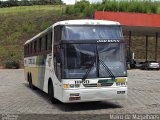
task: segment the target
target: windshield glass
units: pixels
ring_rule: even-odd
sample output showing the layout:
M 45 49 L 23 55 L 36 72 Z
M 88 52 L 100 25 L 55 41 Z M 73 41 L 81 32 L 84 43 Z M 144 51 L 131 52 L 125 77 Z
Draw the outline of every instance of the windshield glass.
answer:
M 102 61 L 110 70 L 114 75 L 115 77 L 120 76 L 126 76 L 126 72 L 124 56 L 124 47 L 123 43 L 102 43 L 104 44 L 98 43 L 100 44 L 94 43 L 96 44 L 63 44 L 65 53 L 64 56 L 64 71 L 63 78 L 83 78 L 87 71 L 90 67 L 92 68 L 87 77 L 88 78 L 98 78 L 98 77 L 102 78 L 106 77 L 110 77 L 109 73 L 107 73 L 103 65 L 98 61 Z
M 85 25 L 87 26 L 83 25 L 85 26 L 67 26 L 63 27 L 63 31 L 62 40 L 91 40 L 108 39 L 120 39 L 122 38 L 122 34 L 120 26 L 108 25 L 101 26 L 99 25 L 93 25 L 95 26 L 91 25 L 89 26 Z

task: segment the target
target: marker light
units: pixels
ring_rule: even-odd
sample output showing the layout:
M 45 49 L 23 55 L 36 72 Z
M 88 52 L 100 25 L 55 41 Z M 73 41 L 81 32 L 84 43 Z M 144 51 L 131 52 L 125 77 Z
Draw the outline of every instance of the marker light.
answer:
M 69 88 L 69 84 L 63 84 L 64 89 L 65 88 Z

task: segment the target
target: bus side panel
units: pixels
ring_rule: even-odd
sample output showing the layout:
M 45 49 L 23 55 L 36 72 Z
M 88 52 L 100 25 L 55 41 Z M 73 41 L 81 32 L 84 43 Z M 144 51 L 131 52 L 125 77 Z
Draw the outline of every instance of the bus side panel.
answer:
M 54 73 L 52 67 L 52 58 L 51 54 L 48 54 L 46 60 L 46 67 L 45 71 L 44 80 L 43 91 L 47 93 L 48 93 L 48 80 L 53 78 L 53 76 L 52 76 Z
M 28 71 L 27 67 L 24 67 L 24 77 L 27 82 L 28 80 Z
M 38 74 L 38 67 L 36 65 L 35 67 L 31 67 L 30 69 L 32 76 L 32 84 L 37 87 L 38 87 L 37 82 L 38 84 L 38 76 L 37 78 Z
M 56 81 L 58 81 L 57 78 L 54 73 L 54 69 L 52 64 L 52 58 L 51 54 L 47 54 L 49 55 L 43 55 L 31 57 L 28 57 L 24 59 L 25 62 L 24 67 L 25 65 L 24 69 L 25 79 L 28 80 L 28 74 L 32 76 L 32 84 L 45 92 L 48 93 L 48 81 L 50 77 L 55 88 L 55 97 L 57 97 L 56 90 L 57 90 Z M 36 61 L 32 63 L 31 61 Z
M 30 76 L 31 74 L 32 80 L 32 84 L 37 87 L 39 86 L 37 86 L 38 76 L 37 78 L 38 74 L 38 68 L 35 62 L 32 62 L 37 60 L 37 57 L 27 57 L 29 58 L 25 58 L 25 62 L 24 67 L 25 65 L 24 70 L 25 78 L 28 82 L 28 74 Z
M 48 55 L 47 58 L 46 62 L 45 77 L 43 89 L 44 92 L 48 93 L 48 80 L 51 79 L 53 84 L 54 90 L 54 97 L 61 101 L 62 99 L 62 85 L 61 84 L 63 83 L 60 82 L 55 74 L 52 56 L 50 55 Z
M 24 58 L 24 77 L 27 82 L 28 80 L 28 73 L 27 64 L 27 60 L 28 59 Z
M 44 78 L 45 78 L 44 82 L 43 91 L 47 93 L 48 93 L 48 80 L 51 79 L 53 84 L 54 92 L 54 97 L 59 100 L 62 101 L 63 97 L 62 96 L 62 86 L 63 88 L 61 81 L 61 79 L 58 79 L 55 73 L 54 66 L 53 68 L 54 64 L 52 56 L 52 54 L 48 54 L 47 56 L 46 63 L 45 75 Z
M 38 65 L 37 71 L 38 69 L 37 73 L 39 73 L 35 76 L 37 76 L 37 87 L 41 89 L 42 91 L 43 89 L 44 84 L 44 80 L 46 65 L 45 67 L 46 61 L 47 56 L 45 55 L 39 55 L 41 56 L 37 56 L 36 64 Z

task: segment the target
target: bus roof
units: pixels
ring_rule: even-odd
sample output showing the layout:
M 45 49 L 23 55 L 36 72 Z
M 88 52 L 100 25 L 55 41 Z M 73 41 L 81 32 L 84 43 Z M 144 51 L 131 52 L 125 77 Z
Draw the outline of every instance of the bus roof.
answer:
M 61 21 L 54 24 L 53 26 L 60 25 L 120 25 L 120 23 L 118 22 L 113 21 L 101 20 L 86 19 L 82 19 L 78 20 L 71 20 Z
M 27 44 L 33 40 L 37 38 L 48 31 L 52 29 L 52 27 L 54 27 L 60 25 L 120 25 L 120 23 L 118 22 L 113 21 L 101 20 L 86 19 L 81 19 L 79 20 L 69 20 L 61 21 L 57 22 L 48 28 L 43 31 L 32 38 L 26 41 L 25 44 Z

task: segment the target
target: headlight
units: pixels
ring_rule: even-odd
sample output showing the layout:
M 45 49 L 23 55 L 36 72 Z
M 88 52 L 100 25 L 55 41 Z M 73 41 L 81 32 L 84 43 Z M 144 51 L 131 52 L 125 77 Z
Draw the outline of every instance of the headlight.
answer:
M 121 83 L 126 82 L 126 78 L 118 78 L 117 77 L 116 82 Z
M 76 86 L 73 84 L 63 84 L 63 88 L 74 88 Z
M 69 84 L 63 84 L 63 88 L 69 88 Z
M 127 86 L 127 83 L 126 78 L 117 78 L 116 81 L 116 86 Z

